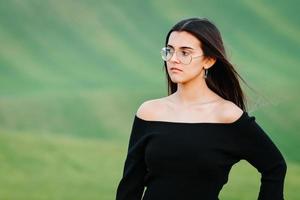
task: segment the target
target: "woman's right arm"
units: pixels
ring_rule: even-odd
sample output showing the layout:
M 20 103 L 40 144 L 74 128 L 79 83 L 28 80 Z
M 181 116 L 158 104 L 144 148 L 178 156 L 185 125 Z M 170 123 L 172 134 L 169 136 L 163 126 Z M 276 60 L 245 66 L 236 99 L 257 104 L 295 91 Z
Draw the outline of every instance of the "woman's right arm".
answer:
M 117 188 L 116 200 L 141 200 L 143 194 L 144 188 L 144 179 L 146 172 L 146 165 L 144 159 L 144 136 L 143 132 L 145 127 L 135 118 L 133 124 L 129 141 L 127 156 L 125 162 L 124 166 L 123 175 L 121 179 Z

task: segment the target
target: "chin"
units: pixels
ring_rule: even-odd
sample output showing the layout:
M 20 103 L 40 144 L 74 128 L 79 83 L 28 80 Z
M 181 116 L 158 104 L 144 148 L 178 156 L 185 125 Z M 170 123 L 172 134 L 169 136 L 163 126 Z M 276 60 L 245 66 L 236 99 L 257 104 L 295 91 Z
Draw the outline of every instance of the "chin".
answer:
M 178 83 L 182 84 L 188 82 L 188 80 L 176 78 L 173 77 L 173 79 L 171 76 L 171 80 L 173 83 L 177 83 L 178 85 Z

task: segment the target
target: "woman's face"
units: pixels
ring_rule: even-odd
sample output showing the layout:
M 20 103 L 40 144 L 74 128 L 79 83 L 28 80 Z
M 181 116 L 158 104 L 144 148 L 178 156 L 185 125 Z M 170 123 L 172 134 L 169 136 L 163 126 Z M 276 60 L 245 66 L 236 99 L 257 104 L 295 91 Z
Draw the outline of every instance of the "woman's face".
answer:
M 170 34 L 167 47 L 169 47 L 176 52 L 172 56 L 167 62 L 167 70 L 171 80 L 175 83 L 184 83 L 197 77 L 203 78 L 204 74 L 203 66 L 206 64 L 204 59 L 203 52 L 201 48 L 201 43 L 196 37 L 189 33 L 184 31 L 174 31 Z M 185 64 L 181 61 L 183 57 L 187 57 L 189 56 L 194 57 L 189 64 Z M 176 67 L 178 69 L 172 69 Z

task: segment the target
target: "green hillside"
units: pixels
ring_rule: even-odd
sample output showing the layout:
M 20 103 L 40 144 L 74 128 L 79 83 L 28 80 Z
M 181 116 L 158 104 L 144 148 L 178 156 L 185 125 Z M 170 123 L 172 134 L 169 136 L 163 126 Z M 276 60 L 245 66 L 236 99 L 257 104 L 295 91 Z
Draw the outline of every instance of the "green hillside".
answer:
M 256 116 L 257 121 L 276 143 L 288 161 L 288 172 L 286 182 L 286 199 L 296 199 L 297 189 L 300 185 L 300 159 L 298 147 L 300 142 L 299 106 L 300 96 L 298 89 L 300 82 L 298 78 L 299 71 L 300 21 L 297 11 L 300 4 L 295 0 L 283 1 L 188 1 L 134 1 L 24 0 L 0 1 L 0 169 L 0 200 L 5 199 L 114 199 L 115 190 L 122 173 L 131 125 L 135 111 L 143 101 L 167 95 L 167 86 L 159 51 L 164 44 L 165 36 L 171 26 L 180 19 L 193 16 L 206 17 L 214 21 L 221 31 L 229 57 L 239 73 L 255 91 L 242 84 L 249 97 L 249 113 Z M 234 200 L 256 199 L 259 183 L 259 175 L 248 163 L 242 162 L 233 168 L 228 184 L 224 188 L 221 199 Z M 248 177 L 249 172 L 258 176 Z

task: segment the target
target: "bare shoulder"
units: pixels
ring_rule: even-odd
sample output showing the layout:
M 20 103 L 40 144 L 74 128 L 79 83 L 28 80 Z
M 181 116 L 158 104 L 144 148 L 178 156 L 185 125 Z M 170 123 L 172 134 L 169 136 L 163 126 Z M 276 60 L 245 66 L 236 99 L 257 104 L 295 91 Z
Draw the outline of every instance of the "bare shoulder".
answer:
M 224 100 L 220 106 L 221 106 L 222 114 L 221 113 L 222 121 L 224 121 L 226 123 L 231 123 L 239 119 L 243 113 L 244 111 L 238 106 L 234 103 L 230 101 L 226 100 Z
M 162 111 L 164 108 L 163 99 L 161 98 L 157 99 L 148 100 L 142 103 L 139 107 L 136 113 L 137 116 L 142 119 L 147 120 L 154 120 L 157 118 L 158 112 L 158 111 Z

